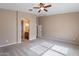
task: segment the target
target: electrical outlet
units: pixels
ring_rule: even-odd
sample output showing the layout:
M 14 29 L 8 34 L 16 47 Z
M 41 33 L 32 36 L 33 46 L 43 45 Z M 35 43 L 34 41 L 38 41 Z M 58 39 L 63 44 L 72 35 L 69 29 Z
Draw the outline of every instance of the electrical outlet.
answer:
M 8 40 L 5 41 L 8 42 Z

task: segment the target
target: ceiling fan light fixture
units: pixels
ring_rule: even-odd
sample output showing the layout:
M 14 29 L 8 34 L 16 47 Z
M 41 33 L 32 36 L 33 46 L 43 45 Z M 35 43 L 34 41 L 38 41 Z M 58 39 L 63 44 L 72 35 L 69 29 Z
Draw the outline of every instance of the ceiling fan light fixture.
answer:
M 39 3 L 39 6 L 35 7 L 32 8 L 37 9 L 39 9 L 38 12 L 45 11 L 47 12 L 48 11 L 47 8 L 51 7 L 50 3 L 49 5 L 47 5 L 43 3 Z
M 44 7 L 41 7 L 40 10 L 44 10 Z

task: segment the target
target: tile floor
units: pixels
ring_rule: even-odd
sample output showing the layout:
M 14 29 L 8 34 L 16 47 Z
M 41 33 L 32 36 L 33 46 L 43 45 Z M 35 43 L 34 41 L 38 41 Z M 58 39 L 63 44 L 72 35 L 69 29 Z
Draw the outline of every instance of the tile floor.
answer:
M 0 47 L 0 56 L 79 56 L 79 46 L 71 44 L 69 44 L 62 42 L 53 40 L 45 39 L 36 39 L 32 41 L 28 41 L 28 43 L 26 42 L 18 44 L 16 44 L 4 47 Z

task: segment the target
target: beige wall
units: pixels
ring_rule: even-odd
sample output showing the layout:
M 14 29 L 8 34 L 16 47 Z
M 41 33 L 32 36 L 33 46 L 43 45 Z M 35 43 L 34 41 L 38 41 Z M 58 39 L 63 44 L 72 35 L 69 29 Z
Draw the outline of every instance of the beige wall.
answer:
M 4 9 L 0 9 L 0 46 L 3 46 L 13 44 L 18 42 L 19 44 L 21 41 L 21 20 L 24 18 L 26 18 L 30 20 L 30 40 L 36 39 L 36 16 L 35 16 L 31 14 L 22 12 L 18 12 L 18 18 L 16 22 L 16 16 L 17 18 L 16 13 L 16 11 L 13 11 Z M 18 21 L 18 22 L 17 23 L 17 21 Z
M 43 37 L 54 38 L 52 37 L 60 38 L 58 40 L 68 41 L 79 42 L 79 12 L 74 12 L 76 13 L 70 13 L 62 14 L 47 16 L 41 17 L 39 18 L 39 22 L 42 26 L 42 31 Z
M 0 46 L 7 45 L 8 43 L 11 44 L 16 43 L 16 12 L 8 10 L 0 9 Z

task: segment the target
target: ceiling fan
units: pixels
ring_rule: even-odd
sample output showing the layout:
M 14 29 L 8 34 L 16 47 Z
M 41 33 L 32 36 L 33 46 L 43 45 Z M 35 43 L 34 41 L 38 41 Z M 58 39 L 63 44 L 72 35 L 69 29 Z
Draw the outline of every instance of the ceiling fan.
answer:
M 38 13 L 39 12 L 41 12 L 43 10 L 47 12 L 48 10 L 46 9 L 52 6 L 53 5 L 46 5 L 43 3 L 39 3 L 39 6 L 37 7 L 32 7 L 35 9 L 39 9 Z

